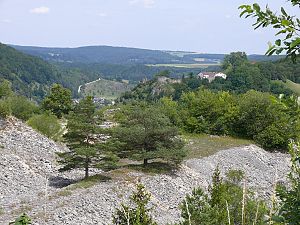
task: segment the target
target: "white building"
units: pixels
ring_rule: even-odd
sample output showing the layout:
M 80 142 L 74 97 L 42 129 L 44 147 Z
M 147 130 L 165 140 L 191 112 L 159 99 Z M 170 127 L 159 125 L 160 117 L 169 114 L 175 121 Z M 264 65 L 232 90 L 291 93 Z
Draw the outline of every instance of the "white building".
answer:
M 209 82 L 211 82 L 217 78 L 218 77 L 225 79 L 227 79 L 227 75 L 223 73 L 219 72 L 201 72 L 203 73 L 199 73 L 198 76 L 197 74 L 198 78 L 203 79 L 208 79 Z

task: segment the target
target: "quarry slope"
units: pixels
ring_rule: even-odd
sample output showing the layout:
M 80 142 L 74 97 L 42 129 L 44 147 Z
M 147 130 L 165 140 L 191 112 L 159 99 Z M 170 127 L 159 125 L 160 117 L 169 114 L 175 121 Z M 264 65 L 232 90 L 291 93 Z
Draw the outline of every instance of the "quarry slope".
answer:
M 178 221 L 180 217 L 178 206 L 186 194 L 191 192 L 192 188 L 200 186 L 206 189 L 211 182 L 211 175 L 218 164 L 222 174 L 231 169 L 240 169 L 245 172 L 247 180 L 247 186 L 258 190 L 260 196 L 268 199 L 272 193 L 274 180 L 284 181 L 289 168 L 289 156 L 281 153 L 269 153 L 254 145 L 246 146 L 224 150 L 206 158 L 185 160 L 180 169 L 169 174 L 151 175 L 127 169 L 121 169 L 103 174 L 113 179 L 104 181 L 87 188 L 78 187 L 76 183 L 83 175 L 83 171 L 76 171 L 61 174 L 57 171 L 59 167 L 56 162 L 55 152 L 64 151 L 65 147 L 43 136 L 15 118 L 10 118 L 6 121 L 0 121 L 0 204 L 1 208 L 0 219 L 0 224 L 6 225 L 22 212 L 27 212 L 33 220 L 35 225 L 74 224 L 80 225 L 111 224 L 111 215 L 121 202 L 124 202 L 135 188 L 135 184 L 139 180 L 143 183 L 152 195 L 151 203 L 154 207 L 153 216 L 158 220 L 159 224 L 164 224 Z M 93 170 L 92 175 L 102 172 Z

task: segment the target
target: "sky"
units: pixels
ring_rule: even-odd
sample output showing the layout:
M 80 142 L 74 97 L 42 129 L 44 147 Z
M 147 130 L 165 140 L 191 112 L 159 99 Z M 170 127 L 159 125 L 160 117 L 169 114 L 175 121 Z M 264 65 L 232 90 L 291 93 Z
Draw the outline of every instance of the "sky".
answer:
M 0 0 L 0 42 L 9 44 L 50 47 L 74 47 L 96 45 L 103 45 L 165 50 L 173 50 L 192 51 L 204 53 L 227 53 L 235 51 L 244 51 L 250 54 L 264 54 L 268 46 L 267 42 L 276 40 L 274 33 L 271 29 L 262 29 L 254 31 L 251 25 L 253 20 L 239 18 L 238 5 L 255 3 L 254 0 Z M 268 4 L 270 8 L 279 11 L 281 6 L 286 7 L 287 11 L 294 15 L 298 12 L 285 0 L 257 0 L 255 1 L 263 6 Z

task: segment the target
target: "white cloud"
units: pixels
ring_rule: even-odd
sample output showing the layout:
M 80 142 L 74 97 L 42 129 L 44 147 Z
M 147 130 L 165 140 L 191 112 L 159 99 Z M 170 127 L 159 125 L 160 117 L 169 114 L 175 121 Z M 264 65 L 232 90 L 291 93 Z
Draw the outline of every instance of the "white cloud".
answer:
M 50 9 L 50 8 L 43 6 L 41 7 L 34 8 L 30 10 L 30 13 L 37 14 L 45 14 L 49 13 Z
M 129 3 L 130 5 L 141 4 L 146 8 L 153 8 L 155 4 L 155 0 L 130 0 Z

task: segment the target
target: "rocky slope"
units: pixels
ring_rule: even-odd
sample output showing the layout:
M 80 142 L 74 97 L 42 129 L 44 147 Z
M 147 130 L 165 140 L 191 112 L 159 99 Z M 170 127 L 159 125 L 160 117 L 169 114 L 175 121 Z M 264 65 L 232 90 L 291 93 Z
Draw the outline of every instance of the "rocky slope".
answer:
M 255 188 L 259 187 L 261 196 L 268 198 L 272 191 L 272 185 L 275 179 L 284 181 L 286 173 L 288 172 L 289 160 L 288 156 L 280 153 L 272 154 L 254 145 L 247 146 L 225 150 L 206 158 L 189 160 L 185 161 L 179 170 L 171 174 L 153 176 L 127 169 L 114 171 L 108 174 L 112 179 L 105 182 L 99 182 L 88 188 L 83 188 L 75 183 L 83 174 L 81 170 L 62 174 L 58 173 L 58 166 L 55 161 L 55 152 L 63 151 L 64 147 L 44 137 L 13 117 L 5 122 L 0 122 L 0 169 L 0 224 L 6 224 L 22 212 L 27 212 L 33 219 L 35 224 L 45 225 L 74 224 L 80 225 L 111 224 L 111 215 L 116 207 L 129 196 L 139 179 L 152 194 L 152 203 L 155 207 L 153 214 L 160 224 L 178 221 L 180 216 L 178 205 L 184 197 L 188 193 L 195 187 L 200 186 L 206 189 L 211 181 L 211 174 L 218 164 L 223 174 L 230 169 L 243 169 L 247 177 L 247 186 Z M 93 171 L 95 175 L 98 171 Z M 65 185 L 75 182 L 68 186 Z

